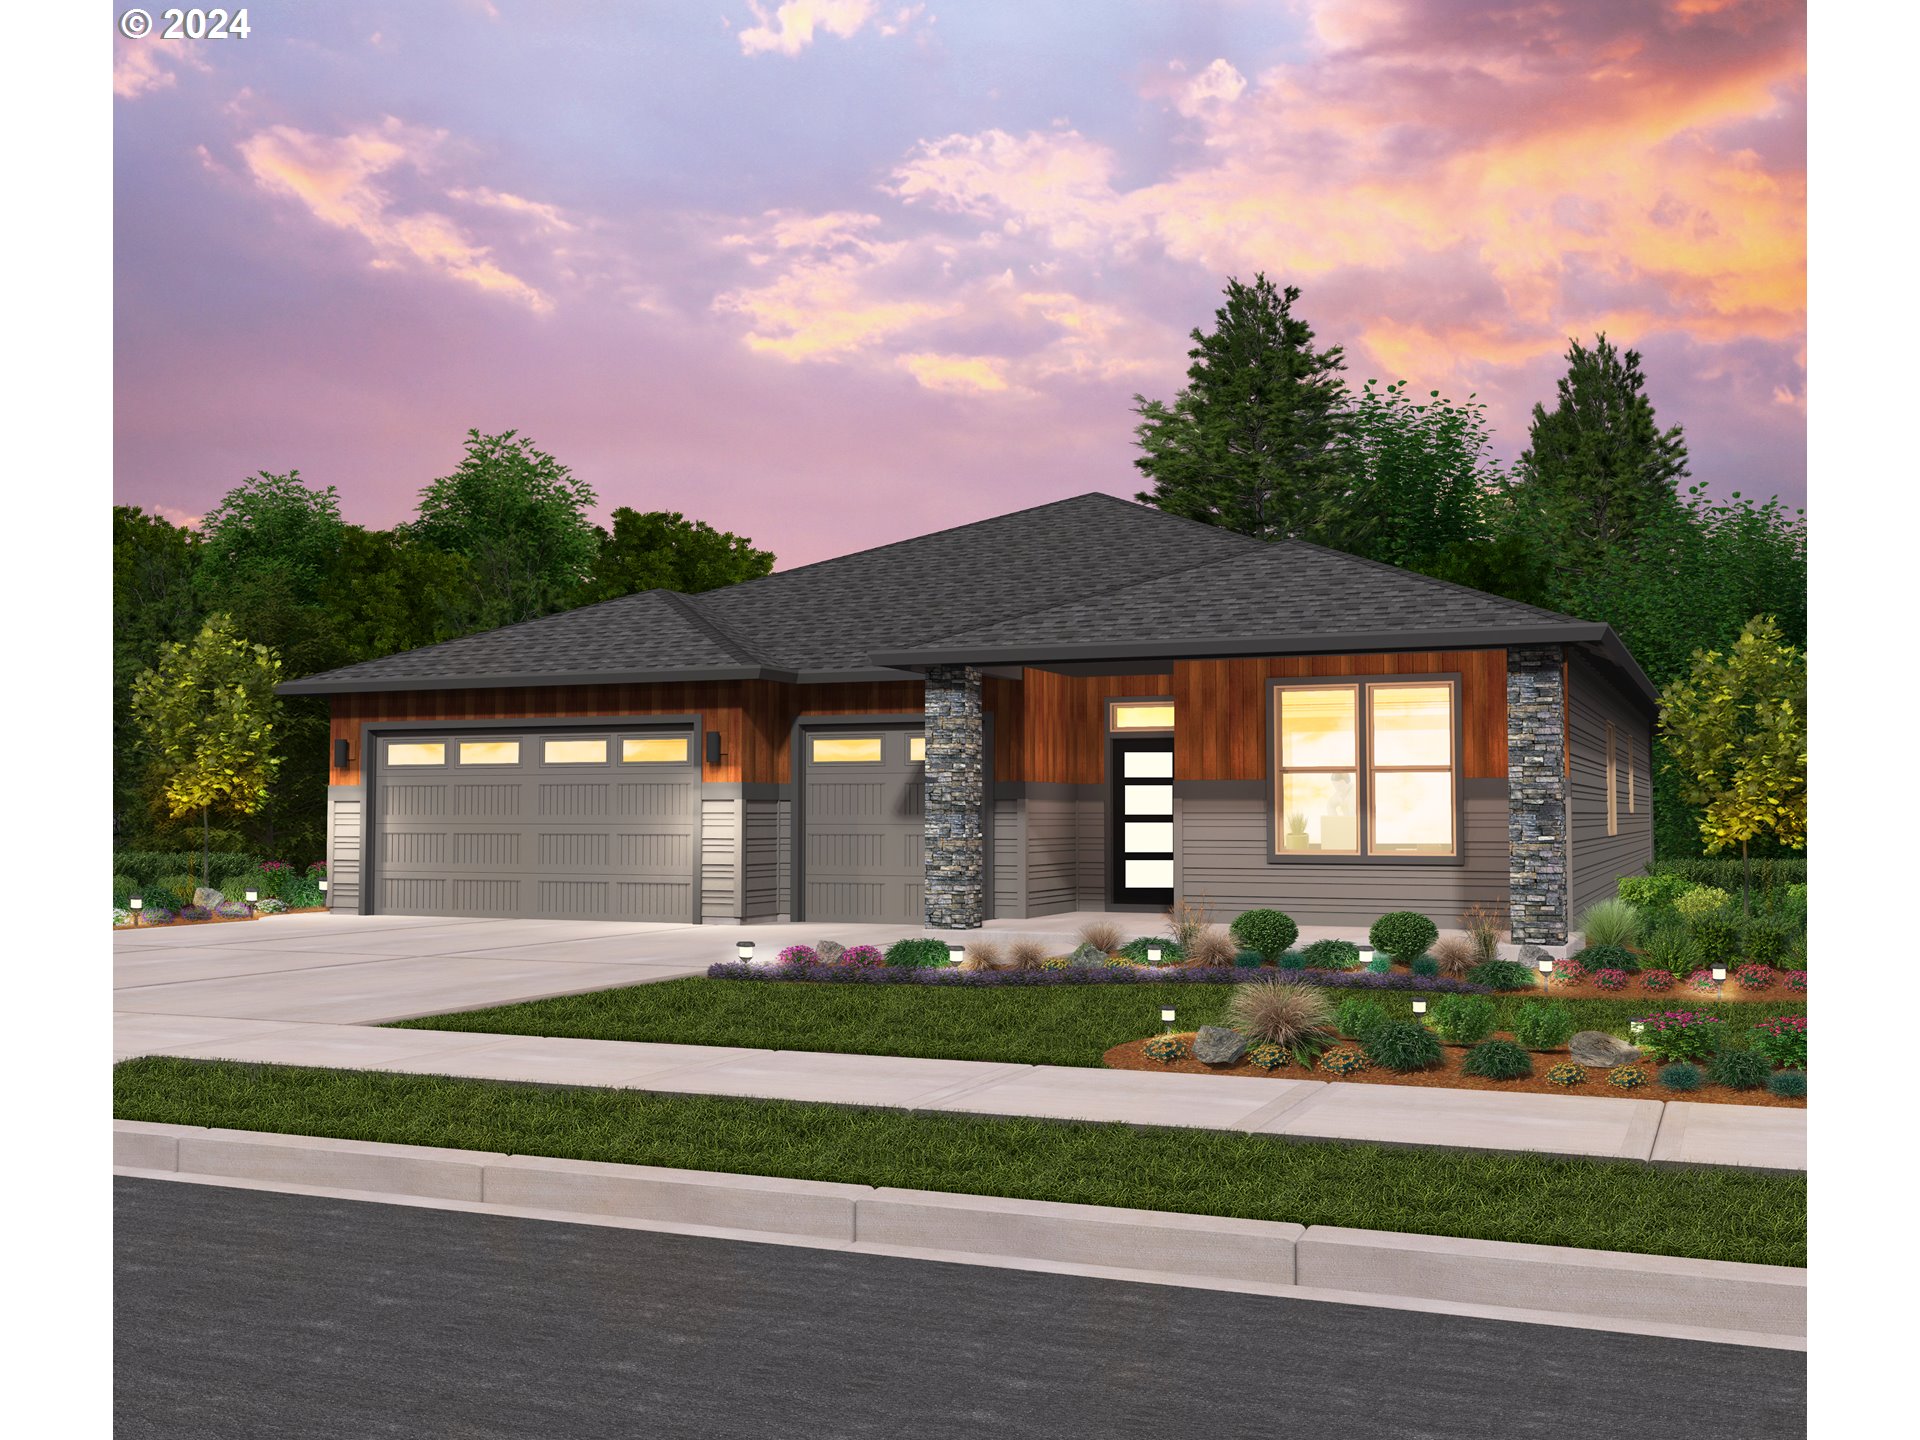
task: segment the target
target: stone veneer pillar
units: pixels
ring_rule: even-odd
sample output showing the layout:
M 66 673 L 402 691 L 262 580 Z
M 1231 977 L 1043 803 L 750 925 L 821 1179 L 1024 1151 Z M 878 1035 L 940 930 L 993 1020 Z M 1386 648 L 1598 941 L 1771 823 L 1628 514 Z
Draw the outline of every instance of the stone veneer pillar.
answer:
M 927 671 L 925 686 L 925 919 L 930 928 L 969 929 L 983 925 L 985 904 L 982 815 L 984 800 L 984 734 L 981 671 L 969 666 L 933 666 Z
M 1565 756 L 1565 689 L 1562 648 L 1553 646 L 1507 649 L 1507 701 L 1511 939 L 1517 944 L 1558 945 L 1566 943 L 1569 870 L 1569 837 Z

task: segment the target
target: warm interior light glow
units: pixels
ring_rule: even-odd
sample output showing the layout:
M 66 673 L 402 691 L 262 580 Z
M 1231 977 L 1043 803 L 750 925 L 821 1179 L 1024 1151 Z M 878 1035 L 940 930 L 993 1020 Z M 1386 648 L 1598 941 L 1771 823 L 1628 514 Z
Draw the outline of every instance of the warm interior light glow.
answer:
M 1111 708 L 1111 728 L 1115 731 L 1167 730 L 1175 727 L 1175 707 L 1171 701 L 1139 703 L 1116 703 Z
M 1357 854 L 1359 850 L 1360 805 L 1357 778 L 1358 736 L 1358 688 L 1353 686 L 1316 686 L 1280 689 L 1275 706 L 1279 771 L 1274 845 L 1278 854 Z
M 877 735 L 858 737 L 815 736 L 810 739 L 809 761 L 818 764 L 845 763 L 880 763 L 883 757 L 883 738 Z
M 446 758 L 446 745 L 441 742 L 389 742 L 386 751 L 386 761 L 391 766 L 433 766 L 444 765 Z
M 926 737 L 922 735 L 909 736 L 909 760 L 913 763 L 924 763 L 926 756 Z
M 685 734 L 679 735 L 623 738 L 621 744 L 621 759 L 623 763 L 686 763 L 689 757 L 690 738 Z
M 1371 798 L 1370 854 L 1451 856 L 1455 851 L 1455 804 L 1453 770 L 1453 690 L 1449 685 L 1378 684 L 1369 686 L 1370 743 L 1368 761 Z
M 604 764 L 608 757 L 608 745 L 606 739 L 548 739 L 544 742 L 543 755 L 546 764 Z
M 516 741 L 462 741 L 459 747 L 459 763 L 464 766 L 489 765 L 517 765 L 520 761 L 520 743 Z

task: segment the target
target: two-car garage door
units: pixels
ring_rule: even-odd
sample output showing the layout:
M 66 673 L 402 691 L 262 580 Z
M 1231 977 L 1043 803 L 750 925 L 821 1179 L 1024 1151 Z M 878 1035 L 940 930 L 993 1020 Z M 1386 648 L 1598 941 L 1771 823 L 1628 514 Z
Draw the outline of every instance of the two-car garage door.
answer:
M 390 914 L 691 922 L 695 917 L 695 876 L 700 771 L 689 729 L 624 728 L 604 731 L 392 733 L 378 737 L 373 789 L 374 891 L 378 911 Z

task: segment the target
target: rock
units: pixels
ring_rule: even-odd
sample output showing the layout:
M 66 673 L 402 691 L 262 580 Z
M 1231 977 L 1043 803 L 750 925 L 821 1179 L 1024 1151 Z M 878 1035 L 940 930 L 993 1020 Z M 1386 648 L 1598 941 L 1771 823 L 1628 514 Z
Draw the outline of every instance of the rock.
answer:
M 1591 1067 L 1610 1068 L 1635 1062 L 1641 1058 L 1641 1052 L 1635 1047 L 1605 1032 L 1588 1030 L 1575 1033 L 1569 1041 L 1569 1053 L 1574 1061 Z
M 1081 943 L 1069 957 L 1069 963 L 1074 966 L 1098 966 L 1104 964 L 1108 958 L 1106 953 L 1090 943 Z
M 822 962 L 828 964 L 837 963 L 846 947 L 836 941 L 826 939 L 814 947 Z
M 219 890 L 203 887 L 196 887 L 191 902 L 193 906 L 211 910 L 226 898 Z
M 1239 1061 L 1248 1049 L 1248 1041 L 1239 1032 L 1226 1027 L 1209 1025 L 1201 1028 L 1197 1033 L 1193 1042 L 1193 1056 L 1206 1064 L 1229 1065 Z

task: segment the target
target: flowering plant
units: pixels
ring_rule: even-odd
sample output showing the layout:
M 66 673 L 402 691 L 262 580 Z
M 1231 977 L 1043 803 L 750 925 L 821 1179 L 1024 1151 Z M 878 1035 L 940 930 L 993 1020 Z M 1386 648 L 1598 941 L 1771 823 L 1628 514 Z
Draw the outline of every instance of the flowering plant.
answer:
M 845 968 L 884 968 L 884 955 L 878 948 L 870 945 L 856 945 L 843 950 L 838 960 L 838 966 Z
M 1643 1088 L 1648 1082 L 1647 1072 L 1641 1067 L 1633 1065 L 1623 1065 L 1610 1070 L 1608 1074 L 1608 1084 L 1613 1087 L 1625 1090 Z
M 1625 970 L 1610 968 L 1599 971 L 1593 978 L 1596 985 L 1605 991 L 1617 991 L 1626 988 L 1629 977 Z
M 1552 973 L 1552 979 L 1568 984 L 1577 984 L 1587 979 L 1589 974 L 1586 966 L 1576 959 L 1564 959 L 1556 962 Z
M 1776 972 L 1769 965 L 1749 963 L 1741 966 L 1735 971 L 1734 978 L 1743 989 L 1757 991 L 1770 989 L 1776 977 Z
M 307 868 L 307 875 L 317 879 L 326 878 L 328 870 L 327 861 L 317 861 L 310 864 Z
M 1328 1051 L 1320 1057 L 1319 1068 L 1338 1077 L 1345 1077 L 1367 1069 L 1370 1063 L 1362 1052 L 1352 1047 L 1340 1047 Z
M 1587 1077 L 1587 1071 L 1585 1067 L 1577 1063 L 1569 1061 L 1557 1063 L 1548 1070 L 1543 1078 L 1549 1083 L 1565 1088 L 1571 1088 L 1584 1083 Z
M 1776 1066 L 1805 1069 L 1807 1062 L 1807 1020 L 1804 1015 L 1773 1017 L 1752 1027 L 1753 1049 L 1767 1056 Z
M 1706 1058 L 1714 1052 L 1723 1024 L 1719 1016 L 1702 1012 L 1680 1011 L 1647 1016 L 1636 1022 L 1643 1028 L 1637 1033 L 1638 1047 L 1659 1061 L 1687 1060 L 1694 1061 Z
M 784 965 L 806 964 L 813 965 L 822 963 L 820 955 L 813 947 L 803 944 L 796 944 L 783 948 L 778 954 L 777 963 Z
M 1671 989 L 1675 983 L 1675 978 L 1669 971 L 1651 969 L 1641 972 L 1641 983 L 1643 988 L 1649 991 L 1659 992 Z
M 1143 1052 L 1148 1058 L 1164 1064 L 1171 1064 L 1187 1058 L 1191 1052 L 1191 1043 L 1186 1035 L 1160 1035 L 1149 1040 L 1143 1048 Z
M 213 916 L 224 919 L 249 919 L 253 912 L 245 901 L 224 899 L 215 904 L 212 908 Z
M 1792 970 L 1784 973 L 1782 977 L 1784 988 L 1791 993 L 1805 994 L 1807 990 L 1807 972 L 1803 970 Z
M 255 907 L 256 913 L 263 915 L 277 914 L 283 912 L 288 908 L 285 902 L 275 898 L 269 897 L 259 901 Z
M 130 909 L 115 906 L 114 911 L 114 925 L 118 927 L 130 924 L 132 920 L 132 913 Z
M 1701 969 L 1693 971 L 1688 977 L 1687 987 L 1699 993 L 1718 994 L 1719 983 L 1714 980 L 1710 969 Z
M 273 860 L 262 862 L 258 867 L 260 871 L 269 875 L 279 875 L 290 874 L 293 868 L 290 862 Z
M 1290 1062 L 1289 1054 L 1283 1046 L 1269 1042 L 1264 1042 L 1250 1047 L 1244 1057 L 1247 1062 L 1260 1069 L 1269 1071 L 1287 1066 Z

